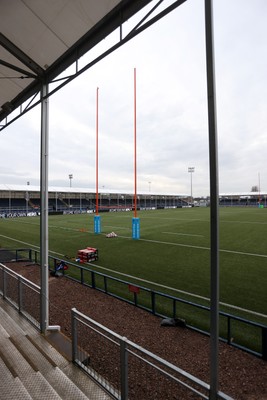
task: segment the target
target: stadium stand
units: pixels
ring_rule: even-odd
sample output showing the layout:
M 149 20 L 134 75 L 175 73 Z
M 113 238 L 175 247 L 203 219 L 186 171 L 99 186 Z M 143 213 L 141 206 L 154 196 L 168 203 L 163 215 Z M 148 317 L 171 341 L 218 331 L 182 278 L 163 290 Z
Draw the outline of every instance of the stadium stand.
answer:
M 38 186 L 20 185 L 13 185 L 9 187 L 6 185 L 0 185 L 0 213 L 1 217 L 16 216 L 35 213 L 37 216 L 40 211 L 41 204 L 40 189 Z M 72 188 L 61 188 L 50 188 L 49 193 L 48 206 L 50 214 L 60 212 L 65 213 L 94 212 L 96 205 L 96 195 L 95 191 L 82 188 L 78 189 Z M 174 208 L 188 206 L 187 195 L 180 195 L 168 194 L 164 195 L 160 194 L 140 193 L 138 196 L 137 209 L 151 209 Z M 116 211 L 124 209 L 131 210 L 134 203 L 133 193 L 124 193 L 112 191 L 108 192 L 105 189 L 105 193 L 100 191 L 98 196 L 99 202 L 98 204 L 100 212 L 109 211 Z

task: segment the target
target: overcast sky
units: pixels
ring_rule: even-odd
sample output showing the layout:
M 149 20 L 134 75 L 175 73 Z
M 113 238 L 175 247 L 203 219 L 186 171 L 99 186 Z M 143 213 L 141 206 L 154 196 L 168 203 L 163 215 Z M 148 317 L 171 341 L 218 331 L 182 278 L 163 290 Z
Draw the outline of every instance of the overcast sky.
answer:
M 209 169 L 204 18 L 204 0 L 189 0 L 170 14 L 89 70 L 50 98 L 49 111 L 49 186 L 69 186 L 69 174 L 73 174 L 72 187 L 95 187 L 96 90 L 99 86 L 99 188 L 127 191 L 133 191 L 134 67 L 137 74 L 137 150 L 138 192 L 190 194 L 190 175 L 187 167 L 196 167 L 193 176 L 193 196 L 209 196 Z M 259 185 L 262 192 L 267 190 L 267 40 L 267 0 L 214 0 L 215 50 L 216 59 L 217 119 L 219 150 L 219 192 L 249 192 L 252 186 Z M 40 108 L 31 111 L 0 133 L 0 183 L 39 185 L 40 131 Z M 104 49 L 114 40 L 114 36 L 104 40 L 97 51 Z M 95 51 L 81 59 L 81 66 L 95 55 Z

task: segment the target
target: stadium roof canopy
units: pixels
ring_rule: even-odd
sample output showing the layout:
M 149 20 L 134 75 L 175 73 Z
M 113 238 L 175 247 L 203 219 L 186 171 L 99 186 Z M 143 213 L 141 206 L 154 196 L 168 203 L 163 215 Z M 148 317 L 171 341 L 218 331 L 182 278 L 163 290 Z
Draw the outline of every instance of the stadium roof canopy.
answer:
M 15 119 L 41 102 L 38 96 L 44 83 L 49 84 L 70 66 L 76 63 L 76 72 L 62 81 L 54 91 L 58 90 L 108 54 L 132 38 L 162 17 L 187 0 L 182 0 L 166 2 L 155 0 L 61 0 L 1 0 L 0 65 L 0 130 L 5 128 Z M 78 61 L 81 57 L 92 49 L 117 28 L 118 30 L 118 39 L 114 45 L 88 64 L 80 69 Z M 126 32 L 122 29 L 124 23 L 141 10 L 143 10 L 140 20 L 131 31 Z M 50 90 L 49 96 L 54 92 Z
M 3 192 L 40 192 L 40 186 L 36 185 L 18 185 L 14 184 L 10 185 L 0 183 L 0 195 L 2 191 Z M 77 194 L 78 193 L 95 193 L 96 188 L 80 187 L 70 187 L 48 186 L 48 192 L 53 193 L 66 193 L 68 194 L 73 193 Z M 161 197 L 166 196 L 168 197 L 185 198 L 190 196 L 187 194 L 168 193 L 148 192 L 138 192 L 138 195 L 145 196 L 157 196 Z M 133 196 L 133 191 L 125 191 L 106 188 L 99 188 L 99 193 L 106 195 L 126 195 Z

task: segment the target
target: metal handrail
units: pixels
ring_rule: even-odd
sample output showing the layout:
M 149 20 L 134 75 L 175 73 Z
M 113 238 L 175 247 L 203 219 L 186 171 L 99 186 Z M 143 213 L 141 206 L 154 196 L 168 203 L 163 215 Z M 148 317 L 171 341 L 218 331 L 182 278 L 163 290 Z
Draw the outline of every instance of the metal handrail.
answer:
M 123 337 L 99 323 L 84 314 L 73 308 L 71 313 L 72 317 L 73 358 L 73 362 L 77 364 L 96 379 L 100 385 L 102 382 L 102 377 L 97 377 L 97 371 L 93 371 L 81 362 L 78 355 L 78 330 L 77 323 L 80 323 L 120 348 L 120 371 L 122 371 L 120 378 L 120 395 L 115 393 L 112 386 L 111 394 L 118 399 L 124 400 L 128 399 L 128 369 L 130 368 L 127 355 L 128 353 L 139 359 L 141 363 L 147 364 L 162 374 L 193 392 L 204 399 L 208 399 L 209 397 L 210 385 L 162 358 L 152 353 L 146 349 Z M 218 398 L 226 400 L 230 400 L 232 398 L 222 392 L 218 392 Z M 108 390 L 107 385 L 105 381 L 105 389 Z M 175 374 L 179 376 L 181 378 L 176 378 Z M 206 395 L 203 391 L 207 393 Z

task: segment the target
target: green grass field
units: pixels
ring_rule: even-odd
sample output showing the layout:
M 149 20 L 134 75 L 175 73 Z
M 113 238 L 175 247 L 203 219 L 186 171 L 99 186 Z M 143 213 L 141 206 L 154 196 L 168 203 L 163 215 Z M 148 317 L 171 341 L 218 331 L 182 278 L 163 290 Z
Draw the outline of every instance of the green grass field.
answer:
M 50 254 L 59 257 L 76 258 L 77 250 L 88 246 L 97 247 L 99 252 L 99 260 L 92 265 L 95 270 L 151 288 L 203 304 L 207 304 L 206 299 L 210 294 L 210 263 L 209 208 L 154 210 L 139 212 L 141 239 L 136 241 L 131 238 L 131 227 L 133 214 L 129 212 L 107 213 L 102 214 L 102 234 L 96 236 L 93 231 L 93 215 L 87 214 L 56 216 L 49 217 L 49 244 Z M 258 322 L 267 323 L 267 287 L 267 209 L 249 208 L 220 208 L 220 295 L 221 309 Z M 39 247 L 39 217 L 0 219 L 0 247 L 17 248 L 30 246 L 34 248 Z M 111 231 L 117 232 L 118 237 L 108 239 L 104 236 Z

